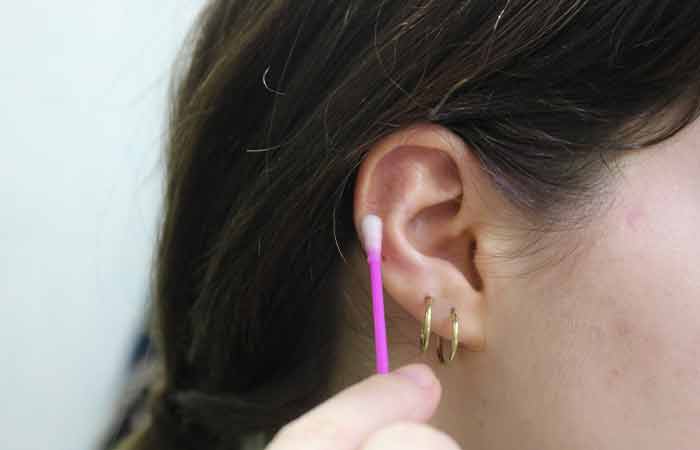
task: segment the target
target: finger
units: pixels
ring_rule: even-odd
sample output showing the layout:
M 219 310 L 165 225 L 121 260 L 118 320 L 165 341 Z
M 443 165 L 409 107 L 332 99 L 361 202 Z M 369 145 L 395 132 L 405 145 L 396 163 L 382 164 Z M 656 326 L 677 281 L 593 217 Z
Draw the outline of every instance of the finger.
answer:
M 379 430 L 369 436 L 365 443 L 361 446 L 361 450 L 461 450 L 461 448 L 454 439 L 444 432 L 436 429 L 424 423 L 406 422 L 397 422 Z
M 354 450 L 373 432 L 395 421 L 407 420 L 422 421 L 429 419 L 435 412 L 441 393 L 441 385 L 431 370 L 426 364 L 410 364 L 388 374 L 376 374 L 344 390 L 299 418 L 284 426 L 270 443 L 266 450 L 326 450 L 332 448 L 336 450 Z

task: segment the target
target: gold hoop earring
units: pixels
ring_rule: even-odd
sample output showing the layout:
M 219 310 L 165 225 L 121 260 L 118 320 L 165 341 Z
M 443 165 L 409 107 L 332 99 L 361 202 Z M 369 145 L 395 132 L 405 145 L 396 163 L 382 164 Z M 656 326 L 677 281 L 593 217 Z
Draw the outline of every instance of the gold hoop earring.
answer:
M 442 348 L 442 343 L 443 339 L 438 335 L 438 347 L 437 351 L 438 357 L 441 363 L 445 364 L 448 362 L 453 360 L 457 351 L 458 343 L 459 326 L 456 311 L 455 313 L 455 308 L 451 308 L 450 316 L 452 323 L 452 333 L 451 352 L 449 358 L 446 360 L 443 355 Z
M 432 304 L 432 296 L 426 296 L 425 301 L 426 307 L 424 317 L 423 325 L 421 329 L 420 336 L 420 347 L 422 352 L 426 352 L 428 348 L 429 344 L 431 326 Z

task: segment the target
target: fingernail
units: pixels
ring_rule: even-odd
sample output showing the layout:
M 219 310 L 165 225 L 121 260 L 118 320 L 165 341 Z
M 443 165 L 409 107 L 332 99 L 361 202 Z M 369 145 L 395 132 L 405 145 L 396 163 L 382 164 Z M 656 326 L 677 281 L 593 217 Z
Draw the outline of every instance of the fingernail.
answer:
M 435 382 L 435 377 L 429 367 L 424 364 L 412 364 L 400 368 L 394 371 L 394 373 L 403 377 L 410 379 L 415 384 L 422 388 L 430 388 Z

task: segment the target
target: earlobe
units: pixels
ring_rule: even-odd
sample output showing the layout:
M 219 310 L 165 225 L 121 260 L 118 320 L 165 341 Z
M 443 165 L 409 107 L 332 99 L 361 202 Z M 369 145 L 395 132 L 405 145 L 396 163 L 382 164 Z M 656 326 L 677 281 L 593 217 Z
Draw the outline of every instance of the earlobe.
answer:
M 359 169 L 354 195 L 354 218 L 357 231 L 365 214 L 376 214 L 383 219 L 383 264 L 382 273 L 385 291 L 389 298 L 420 323 L 425 315 L 425 296 L 433 299 L 431 331 L 448 340 L 452 337 L 451 308 L 455 309 L 459 322 L 459 342 L 472 350 L 484 347 L 485 300 L 483 275 L 476 265 L 474 256 L 488 207 L 484 202 L 485 178 L 476 161 L 460 139 L 444 128 L 433 124 L 418 124 L 395 132 L 373 145 Z

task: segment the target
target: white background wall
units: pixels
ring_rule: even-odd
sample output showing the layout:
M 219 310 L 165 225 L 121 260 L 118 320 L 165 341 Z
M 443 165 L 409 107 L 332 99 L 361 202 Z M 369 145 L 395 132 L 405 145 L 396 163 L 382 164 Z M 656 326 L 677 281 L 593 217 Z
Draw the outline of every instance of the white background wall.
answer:
M 125 363 L 131 336 L 142 311 L 161 192 L 160 156 L 165 115 L 165 93 L 175 52 L 203 0 L 107 0 L 33 1 L 3 2 L 0 18 L 0 247 L 0 450 L 75 450 L 92 448 L 106 423 L 119 386 L 120 370 Z

